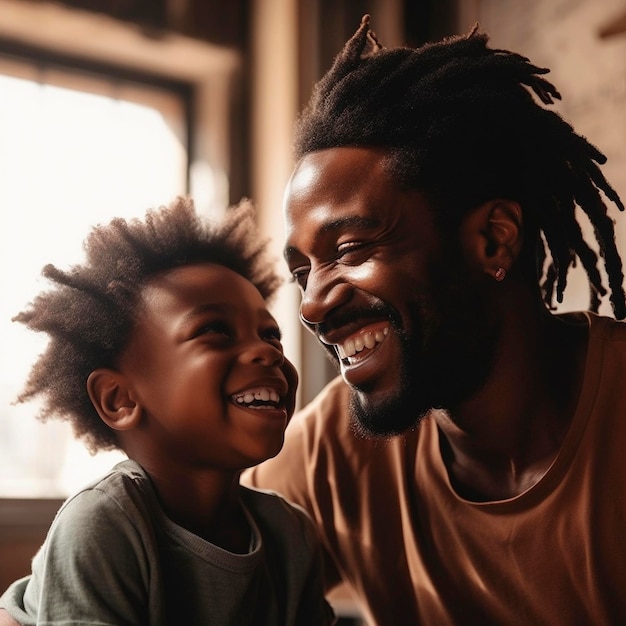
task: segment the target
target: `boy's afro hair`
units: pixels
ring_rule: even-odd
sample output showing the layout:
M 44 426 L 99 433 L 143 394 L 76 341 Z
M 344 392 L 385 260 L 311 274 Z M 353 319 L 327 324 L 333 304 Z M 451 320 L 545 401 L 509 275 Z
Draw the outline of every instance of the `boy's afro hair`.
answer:
M 46 333 L 50 342 L 34 364 L 17 402 L 39 398 L 44 402 L 38 418 L 44 421 L 51 417 L 70 421 L 77 437 L 81 438 L 91 452 L 118 447 L 115 434 L 100 418 L 88 396 L 86 382 L 90 372 L 102 367 L 115 368 L 117 360 L 126 345 L 137 314 L 142 287 L 155 274 L 190 264 L 206 262 L 222 265 L 236 272 L 253 283 L 266 301 L 270 301 L 281 281 L 266 256 L 266 244 L 257 233 L 252 205 L 245 201 L 227 211 L 223 220 L 213 223 L 203 220 L 196 212 L 191 199 L 179 197 L 169 205 L 148 211 L 144 220 L 115 218 L 108 224 L 94 227 L 84 243 L 85 261 L 65 271 L 47 264 L 41 273 L 53 284 L 50 289 L 39 294 L 28 307 L 12 319 L 35 331 Z

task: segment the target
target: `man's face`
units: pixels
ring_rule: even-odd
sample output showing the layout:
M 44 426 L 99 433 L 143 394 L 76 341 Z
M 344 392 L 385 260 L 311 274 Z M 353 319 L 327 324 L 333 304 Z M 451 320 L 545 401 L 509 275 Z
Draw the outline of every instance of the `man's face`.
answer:
M 285 257 L 292 275 L 302 291 L 301 314 L 303 322 L 338 360 L 342 376 L 353 389 L 352 401 L 354 417 L 368 434 L 396 434 L 412 426 L 434 406 L 452 410 L 483 383 L 491 364 L 493 333 L 487 313 L 472 284 L 472 271 L 465 268 L 461 247 L 453 237 L 441 237 L 424 194 L 415 190 L 402 190 L 385 167 L 385 152 L 367 148 L 335 148 L 307 154 L 299 163 L 286 189 L 285 204 L 286 240 Z

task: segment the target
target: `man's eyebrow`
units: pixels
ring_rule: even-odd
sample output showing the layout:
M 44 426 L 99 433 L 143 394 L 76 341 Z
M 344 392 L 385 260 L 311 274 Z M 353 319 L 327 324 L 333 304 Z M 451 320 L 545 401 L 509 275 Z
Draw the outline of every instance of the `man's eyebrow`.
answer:
M 366 229 L 375 227 L 379 224 L 379 220 L 371 217 L 366 217 L 358 215 L 352 215 L 350 216 L 343 216 L 325 223 L 321 227 L 320 232 L 329 232 L 347 227 L 354 227 Z

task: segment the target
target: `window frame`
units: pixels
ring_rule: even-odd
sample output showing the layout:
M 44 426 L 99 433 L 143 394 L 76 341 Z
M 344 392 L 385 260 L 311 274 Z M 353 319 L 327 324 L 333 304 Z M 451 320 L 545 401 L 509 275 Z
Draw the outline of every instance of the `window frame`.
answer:
M 187 152 L 186 193 L 190 191 L 190 177 L 191 165 L 194 161 L 195 111 L 195 85 L 190 82 L 158 75 L 148 71 L 142 71 L 93 59 L 84 58 L 0 38 L 0 58 L 35 67 L 43 74 L 49 70 L 61 70 L 66 73 L 95 78 L 100 80 L 147 86 L 171 93 L 182 100 L 186 129 L 184 140 L 184 146 Z

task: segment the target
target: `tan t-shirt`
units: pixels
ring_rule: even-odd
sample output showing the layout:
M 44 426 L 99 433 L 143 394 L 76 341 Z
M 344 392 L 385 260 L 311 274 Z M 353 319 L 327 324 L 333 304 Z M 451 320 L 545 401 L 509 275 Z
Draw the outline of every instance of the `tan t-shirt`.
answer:
M 354 592 L 369 623 L 380 626 L 470 624 L 509 626 L 626 624 L 626 324 L 589 314 L 590 336 L 584 380 L 577 409 L 559 455 L 543 478 L 525 493 L 504 501 L 474 503 L 460 498 L 452 489 L 440 454 L 438 429 L 433 421 L 427 419 L 417 431 L 386 441 L 365 440 L 354 437 L 347 417 L 348 389 L 339 378 L 330 383 L 314 402 L 299 413 L 289 426 L 285 446 L 278 456 L 249 472 L 244 479 L 257 486 L 273 488 L 307 509 L 317 524 L 332 563 L 330 579 L 338 574 Z

